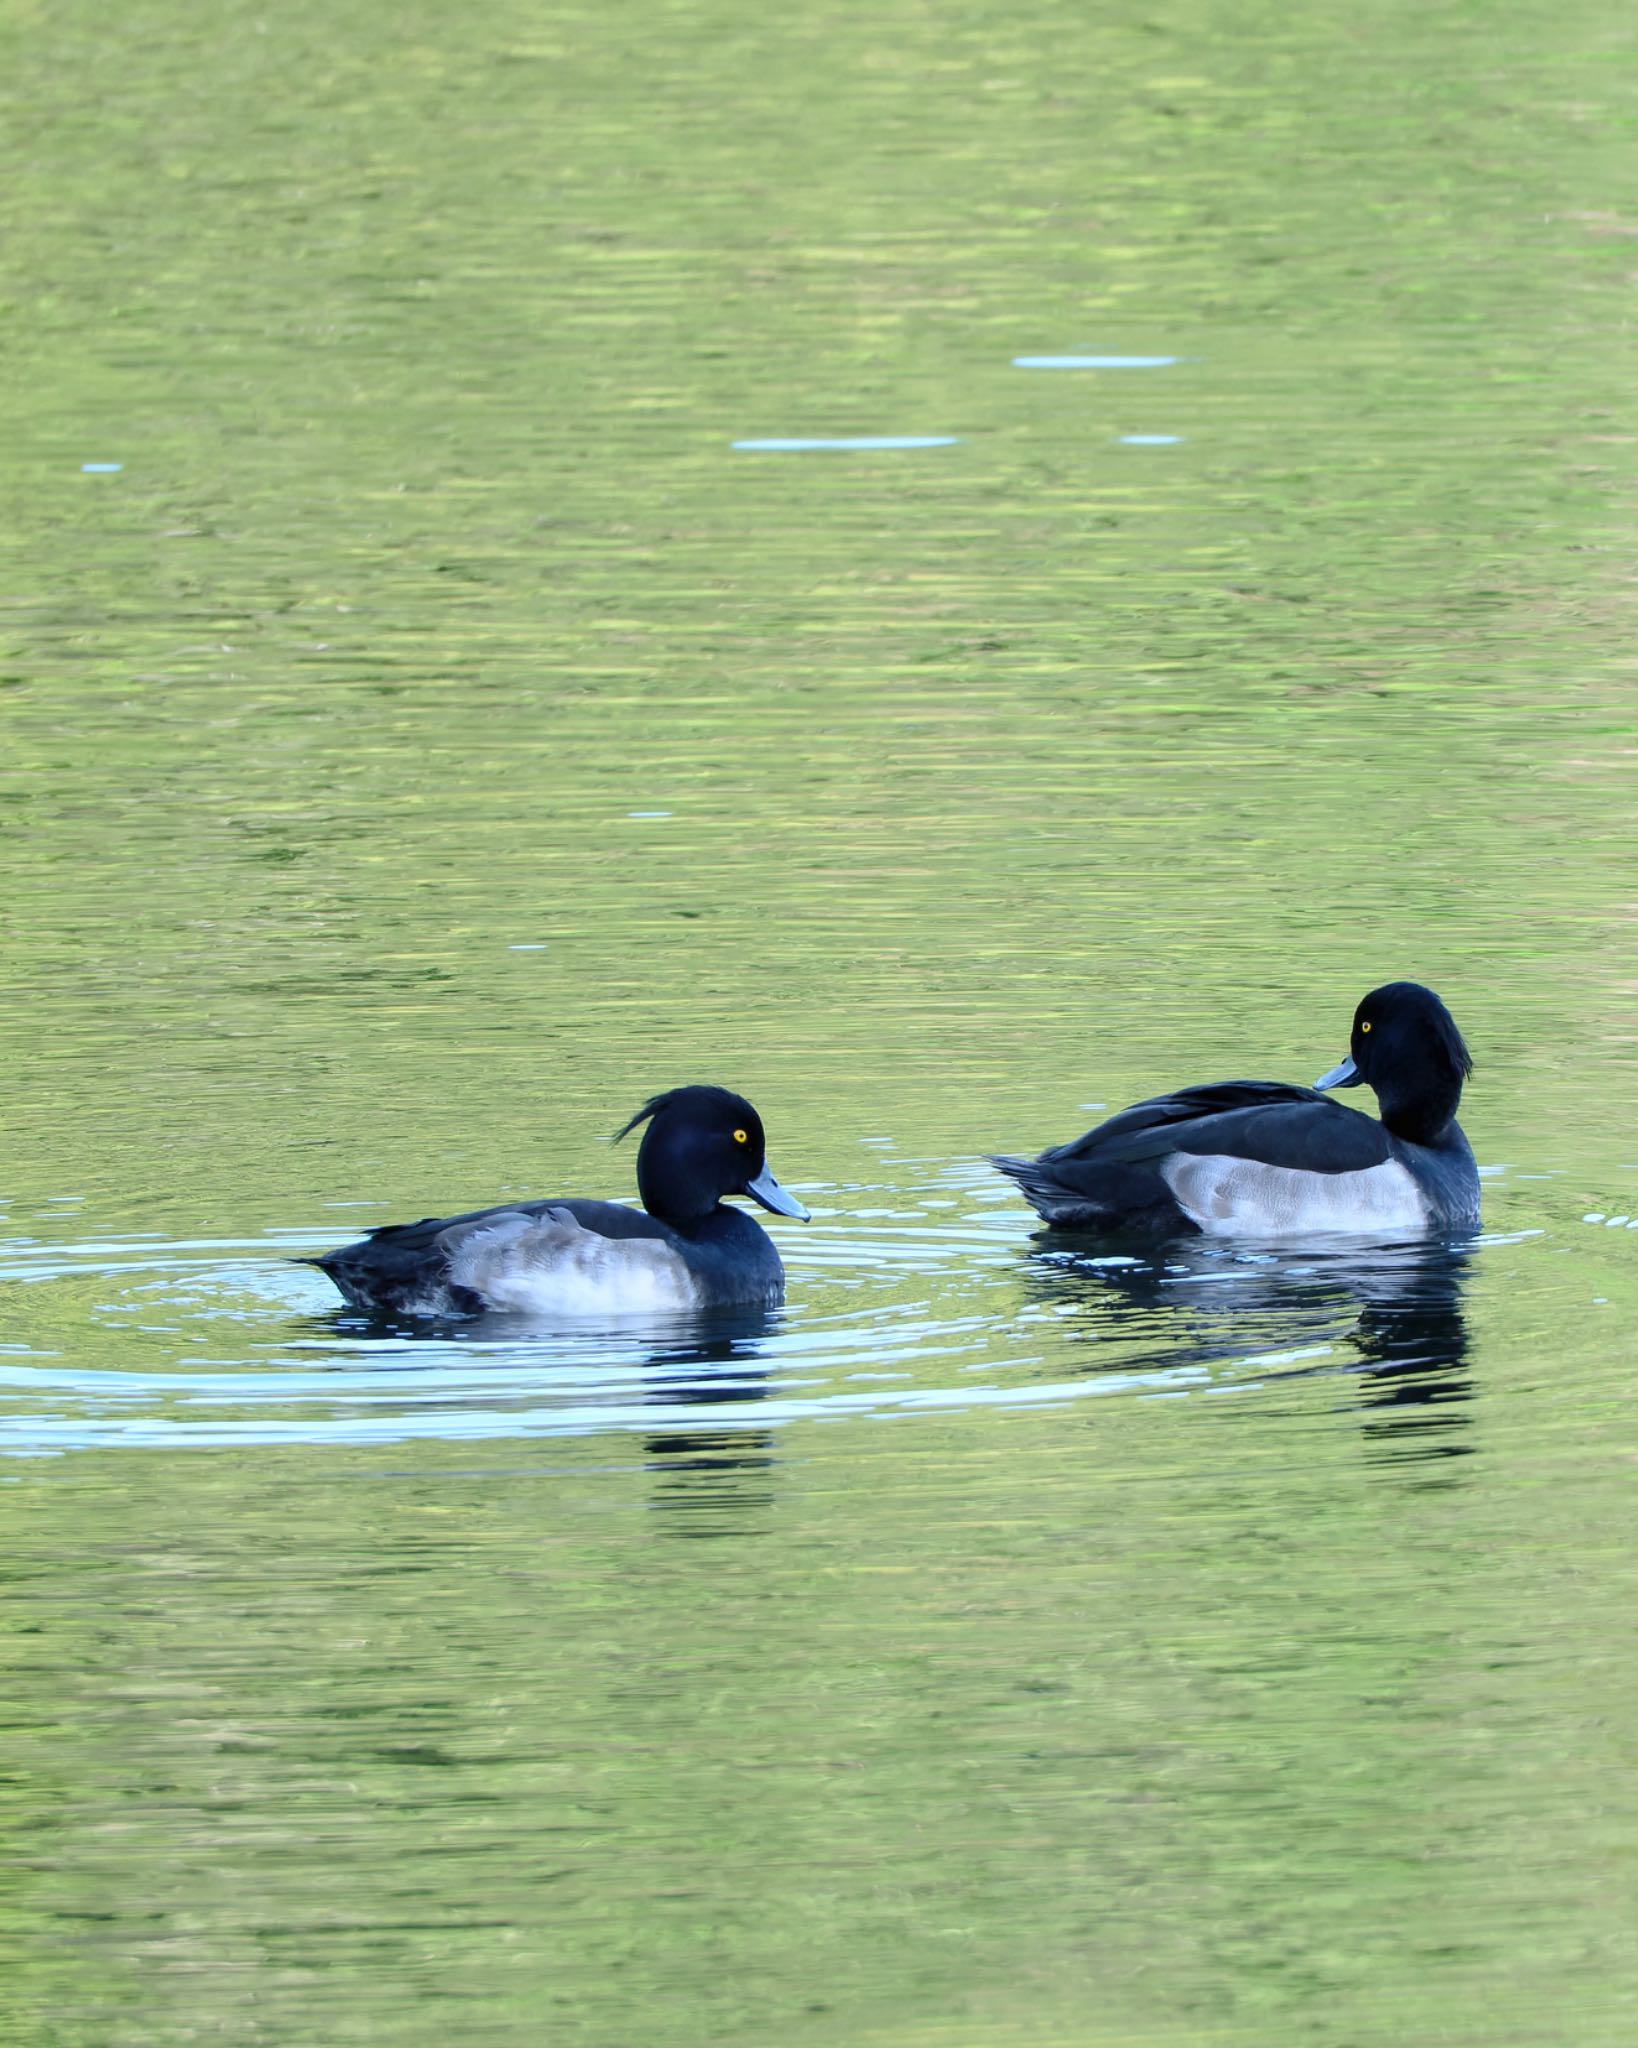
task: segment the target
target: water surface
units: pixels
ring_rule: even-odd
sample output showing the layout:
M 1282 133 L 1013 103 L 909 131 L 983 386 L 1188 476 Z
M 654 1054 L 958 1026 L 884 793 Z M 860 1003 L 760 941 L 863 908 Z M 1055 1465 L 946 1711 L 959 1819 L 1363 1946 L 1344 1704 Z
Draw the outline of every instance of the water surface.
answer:
M 150 0 L 121 29 L 76 0 L 13 37 L 0 197 L 10 291 L 0 835 L 7 969 L 0 1516 L 7 1572 L 0 2033 L 28 2044 L 767 2042 L 994 2048 L 1628 2041 L 1637 1997 L 1631 1351 L 1638 1213 L 1633 962 L 1631 15 L 1600 0 L 1489 11 L 1198 8 L 1096 22 L 1043 6 L 773 17 L 743 7 L 262 13 Z M 1174 1082 L 1246 1073 L 1306 1081 L 1340 1057 L 1357 996 L 1407 974 L 1446 994 L 1480 1062 L 1463 1114 L 1485 1172 L 1485 1231 L 1459 1245 L 1194 1248 L 1135 1262 L 1048 1238 L 985 1166 Z M 371 1327 L 293 1259 L 377 1223 L 533 1193 L 628 1194 L 632 1154 L 604 1141 L 655 1088 L 702 1078 L 749 1093 L 811 1224 L 775 1224 L 792 1282 L 778 1313 L 706 1327 Z M 1036 376 L 1021 357 L 1126 360 Z

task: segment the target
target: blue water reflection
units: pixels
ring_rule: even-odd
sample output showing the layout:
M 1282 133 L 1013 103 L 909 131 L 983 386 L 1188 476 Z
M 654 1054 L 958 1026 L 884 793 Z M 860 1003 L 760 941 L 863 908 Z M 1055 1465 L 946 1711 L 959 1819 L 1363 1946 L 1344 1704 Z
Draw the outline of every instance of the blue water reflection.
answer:
M 957 445 L 961 437 L 949 435 L 935 436 L 874 436 L 748 439 L 735 441 L 731 445 L 735 450 L 753 452 L 872 451 L 889 450 L 913 450 Z
M 1171 355 L 1142 356 L 1138 355 L 1067 354 L 1063 355 L 1023 355 L 1012 358 L 1013 367 L 1037 370 L 1122 369 L 1167 367 L 1177 364 L 1182 359 Z

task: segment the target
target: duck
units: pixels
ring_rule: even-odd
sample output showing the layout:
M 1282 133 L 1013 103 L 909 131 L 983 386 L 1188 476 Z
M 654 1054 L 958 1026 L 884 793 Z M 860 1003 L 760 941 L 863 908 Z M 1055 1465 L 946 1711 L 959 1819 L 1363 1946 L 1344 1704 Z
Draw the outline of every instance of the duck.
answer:
M 577 1197 L 515 1203 L 373 1229 L 364 1239 L 305 1261 L 325 1272 L 350 1306 L 373 1313 L 438 1316 L 504 1313 L 558 1316 L 656 1314 L 777 1304 L 783 1297 L 785 1271 L 774 1242 L 752 1217 L 723 1198 L 745 1195 L 770 1212 L 806 1221 L 810 1211 L 779 1184 L 767 1164 L 764 1123 L 746 1098 L 716 1085 L 686 1085 L 655 1095 L 614 1135 L 616 1141 L 646 1122 L 635 1166 L 641 1207 Z
M 1455 1116 L 1474 1063 L 1454 1020 L 1440 997 L 1422 984 L 1398 980 L 1373 989 L 1355 1008 L 1347 1056 L 1308 1088 L 1270 1081 L 1241 1080 L 1187 1087 L 1131 1106 L 1078 1138 L 1033 1157 L 993 1156 L 990 1163 L 1014 1181 L 1042 1219 L 1058 1228 L 1151 1239 L 1194 1234 L 1282 1239 L 1337 1234 L 1389 1235 L 1476 1229 L 1481 1214 L 1478 1166 Z M 1326 1090 L 1368 1085 L 1377 1097 L 1380 1119 L 1332 1100 Z

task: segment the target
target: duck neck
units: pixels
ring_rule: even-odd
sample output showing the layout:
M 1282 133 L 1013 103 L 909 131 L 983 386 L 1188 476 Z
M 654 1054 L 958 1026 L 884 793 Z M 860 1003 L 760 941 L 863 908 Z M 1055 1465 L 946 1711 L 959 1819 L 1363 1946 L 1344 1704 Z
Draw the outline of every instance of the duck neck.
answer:
M 1411 1095 L 1379 1094 L 1380 1122 L 1395 1136 L 1422 1146 L 1435 1146 L 1445 1141 L 1454 1127 L 1462 1086 L 1458 1082 L 1430 1089 L 1424 1086 Z
M 639 1193 L 644 1209 L 658 1220 L 685 1236 L 697 1235 L 715 1219 L 728 1212 L 725 1205 L 719 1202 L 708 1208 L 651 1196 L 650 1191 L 640 1186 Z
M 691 1168 L 687 1160 L 669 1156 L 654 1142 L 652 1130 L 638 1156 L 636 1177 L 642 1207 L 656 1219 L 687 1235 L 695 1232 L 722 1208 L 715 1188 Z
M 710 1234 L 726 1219 L 738 1213 L 725 1203 L 720 1202 L 704 1212 L 694 1210 L 687 1214 L 663 1213 L 651 1208 L 650 1212 L 684 1237 L 699 1238 Z

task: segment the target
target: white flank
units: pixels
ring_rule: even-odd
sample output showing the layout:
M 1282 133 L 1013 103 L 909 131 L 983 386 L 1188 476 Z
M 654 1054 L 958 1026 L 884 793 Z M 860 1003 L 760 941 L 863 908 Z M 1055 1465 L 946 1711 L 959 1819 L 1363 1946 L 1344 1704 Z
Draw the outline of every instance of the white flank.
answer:
M 451 1282 L 476 1292 L 492 1310 L 541 1314 L 666 1313 L 693 1307 L 698 1298 L 694 1279 L 683 1259 L 669 1245 L 647 1238 L 612 1239 L 584 1229 L 567 1209 L 554 1209 L 537 1218 L 513 1212 L 493 1219 L 482 1227 L 444 1234 Z
M 1411 1174 L 1395 1160 L 1353 1173 L 1327 1174 L 1280 1167 L 1227 1155 L 1193 1155 L 1177 1152 L 1161 1162 L 1160 1172 L 1184 1212 L 1208 1235 L 1286 1236 L 1421 1230 L 1428 1225 L 1429 1211 Z

